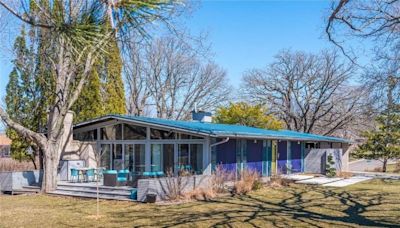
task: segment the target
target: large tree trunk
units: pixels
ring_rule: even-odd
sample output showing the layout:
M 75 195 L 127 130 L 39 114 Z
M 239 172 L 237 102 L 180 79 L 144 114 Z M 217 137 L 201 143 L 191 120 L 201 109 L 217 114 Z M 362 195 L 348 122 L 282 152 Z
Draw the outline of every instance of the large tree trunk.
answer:
M 58 164 L 59 160 L 51 153 L 55 153 L 57 151 L 51 151 L 55 149 L 53 148 L 49 148 L 49 150 L 44 153 L 49 155 L 45 155 L 44 166 L 44 178 L 42 184 L 42 191 L 46 192 L 47 193 L 56 190 L 57 186 L 57 174 Z

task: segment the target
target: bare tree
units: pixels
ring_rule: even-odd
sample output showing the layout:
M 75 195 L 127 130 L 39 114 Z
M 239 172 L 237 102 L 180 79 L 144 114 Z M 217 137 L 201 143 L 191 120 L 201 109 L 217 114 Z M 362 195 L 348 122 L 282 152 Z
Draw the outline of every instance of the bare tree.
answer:
M 204 56 L 203 46 L 192 43 L 175 36 L 165 36 L 155 40 L 131 56 L 127 74 L 126 73 L 129 94 L 128 107 L 131 113 L 139 115 L 144 114 L 150 115 L 151 112 L 160 118 L 177 119 L 189 119 L 191 110 L 196 106 L 200 109 L 212 111 L 218 106 L 227 101 L 230 93 L 230 88 L 227 82 L 226 72 L 214 63 Z M 142 112 L 147 109 L 147 113 Z
M 399 53 L 400 43 L 400 2 L 391 0 L 360 1 L 348 0 L 342 0 L 332 4 L 332 10 L 327 22 L 326 30 L 329 40 L 341 48 L 346 55 L 351 48 L 347 47 L 345 40 L 353 39 L 357 39 L 365 41 L 372 41 L 373 51 L 374 58 L 371 66 L 367 67 L 364 76 L 362 80 L 369 89 L 375 101 L 377 110 L 388 109 L 392 109 L 394 104 L 399 102 L 399 97 L 400 79 L 399 75 L 400 57 Z
M 12 15 L 21 22 L 38 28 L 47 30 L 52 38 L 48 40 L 55 52 L 44 53 L 53 66 L 48 70 L 53 72 L 55 84 L 53 94 L 54 100 L 49 108 L 46 133 L 35 132 L 31 130 L 10 118 L 4 110 L 0 107 L 0 116 L 7 126 L 17 131 L 21 136 L 34 142 L 44 152 L 44 173 L 43 190 L 47 192 L 55 189 L 57 185 L 57 169 L 61 154 L 69 136 L 64 128 L 65 116 L 76 100 L 88 78 L 89 73 L 98 55 L 102 54 L 103 47 L 108 44 L 111 38 L 119 34 L 124 35 L 134 31 L 141 34 L 145 31 L 143 26 L 155 20 L 164 20 L 166 13 L 173 4 L 155 0 L 143 2 L 131 1 L 122 3 L 118 1 L 56 1 L 51 5 L 46 4 L 46 1 L 34 1 L 28 0 L 12 1 L 0 0 L 0 9 Z M 111 28 L 104 30 L 100 28 L 99 24 L 109 23 Z
M 331 13 L 328 18 L 325 30 L 329 40 L 339 47 L 348 57 L 354 59 L 354 55 L 350 56 L 348 51 L 353 49 L 345 47 L 346 41 L 353 38 L 358 38 L 364 40 L 371 40 L 379 52 L 384 52 L 392 48 L 399 48 L 400 30 L 400 2 L 395 0 L 382 0 L 366 1 L 344 0 L 332 2 Z
M 149 88 L 144 77 L 144 61 L 141 51 L 140 43 L 136 42 L 130 42 L 127 49 L 126 54 L 124 57 L 124 74 L 126 78 L 127 90 L 128 95 L 127 98 L 127 107 L 128 113 L 139 116 L 143 115 L 146 116 L 150 115 L 151 113 L 149 109 L 150 93 Z
M 275 58 L 276 60 L 265 69 L 254 69 L 246 73 L 243 78 L 243 90 L 247 97 L 254 102 L 265 104 L 269 105 L 271 111 L 283 121 L 288 129 L 311 133 L 317 133 L 325 135 L 338 134 L 340 130 L 345 130 L 348 124 L 351 123 L 361 116 L 364 110 L 363 89 L 356 86 L 348 86 L 349 79 L 354 72 L 354 65 L 341 61 L 337 53 L 333 51 L 324 51 L 318 54 L 309 54 L 302 52 L 281 51 Z

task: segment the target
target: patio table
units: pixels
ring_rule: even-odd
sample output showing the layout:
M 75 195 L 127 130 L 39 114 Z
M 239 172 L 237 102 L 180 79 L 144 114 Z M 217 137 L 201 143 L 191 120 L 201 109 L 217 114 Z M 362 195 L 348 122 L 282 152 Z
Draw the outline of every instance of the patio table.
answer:
M 76 168 L 76 169 L 78 172 L 78 177 L 80 173 L 81 174 L 82 174 L 84 181 L 87 177 L 86 174 L 88 170 L 93 170 L 91 169 L 97 170 L 96 168 L 82 167 L 80 168 Z M 86 181 L 88 181 L 87 179 Z

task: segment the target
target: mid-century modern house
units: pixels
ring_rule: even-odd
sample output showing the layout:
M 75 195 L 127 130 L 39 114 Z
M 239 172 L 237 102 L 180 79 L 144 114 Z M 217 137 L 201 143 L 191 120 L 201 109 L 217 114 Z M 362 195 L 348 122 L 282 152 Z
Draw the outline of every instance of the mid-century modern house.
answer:
M 238 171 L 245 168 L 256 170 L 263 176 L 270 176 L 274 174 L 285 174 L 305 172 L 323 173 L 327 154 L 334 154 L 337 170 L 347 170 L 349 141 L 341 138 L 331 137 L 285 130 L 268 130 L 237 125 L 219 124 L 210 122 L 210 113 L 202 112 L 193 113 L 193 121 L 180 121 L 128 115 L 109 115 L 74 125 L 72 146 L 65 153 L 62 159 L 84 159 L 88 166 L 95 166 L 96 162 L 90 154 L 94 151 L 101 154 L 101 166 L 111 170 L 121 170 L 126 169 L 135 174 L 139 175 L 145 172 L 172 172 L 176 174 L 180 169 L 189 169 L 197 174 L 211 174 L 212 170 L 218 165 L 227 170 Z M 78 152 L 83 144 L 91 149 L 82 149 Z
M 236 179 L 241 170 L 248 169 L 253 170 L 266 177 L 276 174 L 313 173 L 325 173 L 327 156 L 333 156 L 337 170 L 344 171 L 348 170 L 348 148 L 351 142 L 344 139 L 284 130 L 268 130 L 244 126 L 212 123 L 210 113 L 202 112 L 193 112 L 193 121 L 179 121 L 127 115 L 110 115 L 73 125 L 73 113 L 69 111 L 64 120 L 64 136 L 63 141 L 65 148 L 62 154 L 59 169 L 59 180 L 57 188 L 52 194 L 95 198 L 97 189 L 101 198 L 108 199 L 147 201 L 155 194 L 157 199 L 166 199 L 167 194 L 165 190 L 170 180 L 182 172 L 194 174 L 182 177 L 186 180 L 185 188 L 189 190 L 198 187 L 205 187 L 210 184 L 210 175 L 217 166 L 232 173 Z M 39 171 L 29 171 L 25 172 L 0 172 L 0 191 L 16 192 L 39 185 L 41 180 Z M 98 189 L 94 181 L 100 182 Z

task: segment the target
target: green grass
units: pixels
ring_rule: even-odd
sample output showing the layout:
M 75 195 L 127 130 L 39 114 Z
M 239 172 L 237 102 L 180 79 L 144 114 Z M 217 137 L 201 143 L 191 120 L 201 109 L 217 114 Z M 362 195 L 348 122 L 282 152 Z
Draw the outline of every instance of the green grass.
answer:
M 176 205 L 157 205 L 110 201 L 101 201 L 101 218 L 97 221 L 94 216 L 96 212 L 96 201 L 43 195 L 23 196 L 0 196 L 0 227 L 118 227 L 171 226 L 194 227 L 212 226 L 223 227 L 268 227 L 275 226 L 282 227 L 295 226 L 344 227 L 370 226 L 383 227 L 400 225 L 400 181 L 388 180 L 373 180 L 342 188 L 329 188 L 313 186 L 295 185 L 285 188 L 274 189 L 264 188 L 247 196 L 239 197 L 225 197 L 206 202 L 194 202 Z

